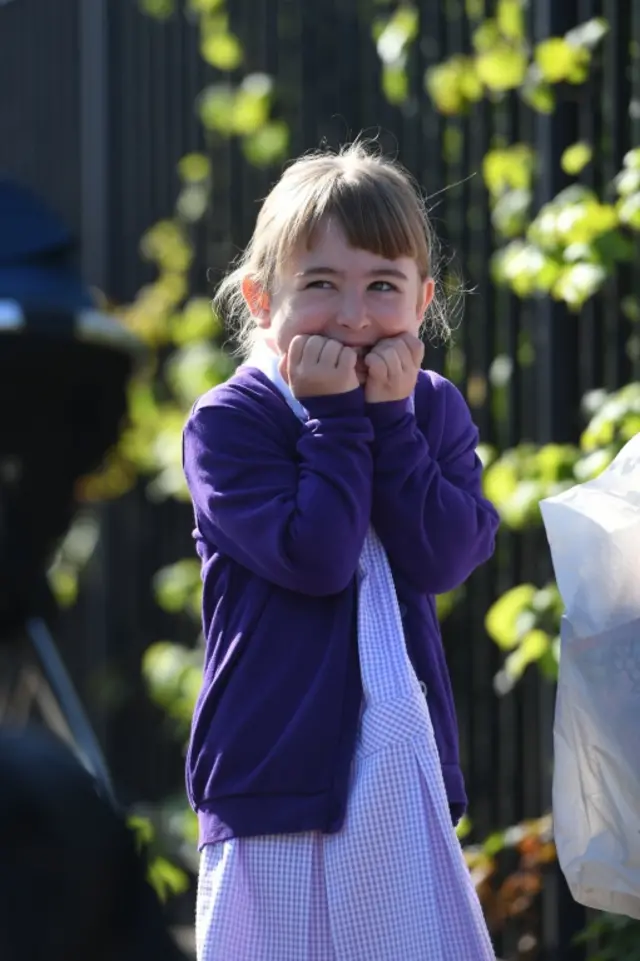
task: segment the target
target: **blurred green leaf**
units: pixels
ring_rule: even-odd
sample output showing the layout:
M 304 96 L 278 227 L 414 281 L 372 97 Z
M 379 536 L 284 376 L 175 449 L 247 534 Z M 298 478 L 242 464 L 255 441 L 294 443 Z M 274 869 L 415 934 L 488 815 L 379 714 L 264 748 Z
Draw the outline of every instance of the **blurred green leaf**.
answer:
M 382 84 L 383 92 L 388 101 L 392 104 L 398 105 L 406 101 L 409 93 L 409 85 L 407 73 L 404 65 L 398 64 L 383 64 L 382 73 Z
M 208 179 L 211 173 L 211 165 L 208 157 L 203 154 L 194 152 L 186 155 L 179 161 L 178 168 L 179 175 L 182 180 L 188 183 L 197 183 Z
M 536 64 L 544 80 L 550 83 L 559 83 L 563 81 L 574 82 L 582 82 L 585 78 L 584 71 L 588 65 L 590 60 L 588 51 L 581 47 L 568 42 L 565 38 L 553 37 L 543 41 L 536 46 L 534 55 Z
M 561 160 L 561 165 L 564 172 L 570 175 L 578 175 L 582 170 L 590 161 L 592 157 L 592 148 L 587 143 L 576 143 L 565 150 L 562 155 Z
M 203 297 L 193 297 L 184 305 L 183 310 L 172 317 L 170 324 L 172 341 L 178 346 L 183 346 L 193 342 L 212 339 L 222 333 L 222 325 L 220 319 L 215 312 L 210 301 Z
M 206 63 L 222 71 L 231 71 L 239 67 L 243 59 L 243 51 L 240 41 L 233 33 L 215 29 L 205 29 L 201 38 L 201 54 Z
M 197 14 L 213 14 L 223 9 L 225 5 L 225 0 L 187 0 L 187 6 L 190 11 Z
M 160 900 L 165 901 L 171 896 L 178 896 L 189 889 L 189 878 L 185 871 L 163 857 L 157 856 L 149 863 L 148 874 L 149 882 L 155 890 Z
M 229 136 L 234 132 L 235 91 L 229 84 L 213 84 L 203 90 L 198 101 L 198 110 L 201 121 L 206 130 L 214 131 Z
M 254 165 L 258 167 L 267 167 L 283 159 L 288 149 L 289 141 L 289 130 L 287 124 L 283 121 L 274 120 L 264 124 L 253 133 L 243 139 L 243 150 L 246 158 Z
M 522 0 L 498 0 L 496 15 L 497 25 L 502 36 L 507 39 L 513 41 L 523 41 L 525 32 L 524 25 L 524 5 Z
M 501 41 L 490 50 L 479 55 L 476 60 L 476 68 L 478 76 L 482 82 L 490 91 L 499 92 L 515 89 L 523 83 L 528 69 L 528 59 L 524 51 Z
M 160 20 L 168 19 L 175 12 L 176 6 L 175 0 L 138 0 L 141 11 L 145 14 Z

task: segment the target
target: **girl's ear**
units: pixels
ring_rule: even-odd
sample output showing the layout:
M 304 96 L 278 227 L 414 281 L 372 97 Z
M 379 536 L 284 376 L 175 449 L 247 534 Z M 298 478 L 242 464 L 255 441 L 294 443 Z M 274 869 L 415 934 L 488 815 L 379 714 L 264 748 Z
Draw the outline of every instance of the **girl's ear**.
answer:
M 247 275 L 242 282 L 242 293 L 248 308 L 257 325 L 264 329 L 269 328 L 271 323 L 270 302 L 269 295 L 259 283 L 253 278 Z
M 431 278 L 429 278 L 421 284 L 420 300 L 418 306 L 418 314 L 421 321 L 433 299 L 435 291 L 435 281 Z

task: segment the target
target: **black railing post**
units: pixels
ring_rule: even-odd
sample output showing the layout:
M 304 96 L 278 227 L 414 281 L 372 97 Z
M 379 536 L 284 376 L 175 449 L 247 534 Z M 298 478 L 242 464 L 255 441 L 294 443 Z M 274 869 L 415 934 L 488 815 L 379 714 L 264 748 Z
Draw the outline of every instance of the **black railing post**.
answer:
M 542 444 L 553 442 L 576 442 L 579 429 L 579 402 L 578 317 L 550 296 L 536 303 L 535 324 L 537 406 L 537 441 Z M 537 211 L 569 183 L 560 163 L 563 151 L 578 139 L 578 107 L 571 88 L 561 85 L 557 89 L 558 105 L 552 115 L 537 114 L 535 128 L 535 143 L 539 166 L 536 202 Z M 547 961 L 583 961 L 584 951 L 572 943 L 574 935 L 585 926 L 585 911 L 572 900 L 559 867 L 544 888 L 542 920 L 543 958 Z M 563 35 L 578 24 L 580 18 L 577 0 L 536 0 L 533 9 L 534 42 Z M 550 805 L 553 748 L 552 737 L 555 691 L 546 681 L 539 684 L 540 760 L 541 795 L 544 807 Z M 546 579 L 551 573 L 548 558 L 543 558 L 539 577 Z

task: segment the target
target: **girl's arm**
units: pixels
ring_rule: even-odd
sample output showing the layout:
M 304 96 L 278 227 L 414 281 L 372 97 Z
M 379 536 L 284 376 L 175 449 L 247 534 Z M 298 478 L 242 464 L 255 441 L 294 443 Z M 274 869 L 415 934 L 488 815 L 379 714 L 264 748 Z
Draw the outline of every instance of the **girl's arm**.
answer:
M 261 405 L 229 384 L 210 393 L 207 405 L 196 408 L 185 428 L 183 444 L 184 468 L 199 531 L 212 546 L 260 576 L 281 587 L 310 595 L 330 595 L 345 589 L 354 577 L 371 516 L 372 484 L 372 426 L 365 414 L 362 391 L 304 400 L 310 416 L 299 438 L 293 420 L 289 431 L 265 413 Z
M 493 506 L 483 497 L 481 485 L 481 464 L 476 453 L 478 434 L 462 395 L 450 382 L 434 374 L 420 374 L 417 392 L 415 416 L 408 401 L 402 401 L 368 405 L 368 412 L 375 430 L 372 521 L 394 568 L 419 590 L 433 594 L 444 593 L 460 585 L 475 569 L 492 555 L 499 518 Z

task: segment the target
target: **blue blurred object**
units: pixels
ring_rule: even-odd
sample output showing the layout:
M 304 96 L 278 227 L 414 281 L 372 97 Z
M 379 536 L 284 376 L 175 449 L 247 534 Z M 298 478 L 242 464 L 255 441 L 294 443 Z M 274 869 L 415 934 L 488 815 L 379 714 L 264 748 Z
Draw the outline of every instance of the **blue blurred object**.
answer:
M 76 246 L 73 236 L 62 220 L 53 213 L 43 201 L 25 187 L 5 177 L 0 177 L 0 300 L 17 301 L 26 312 L 32 308 L 58 312 L 71 312 L 94 307 L 95 303 L 90 291 L 75 268 L 74 262 Z

